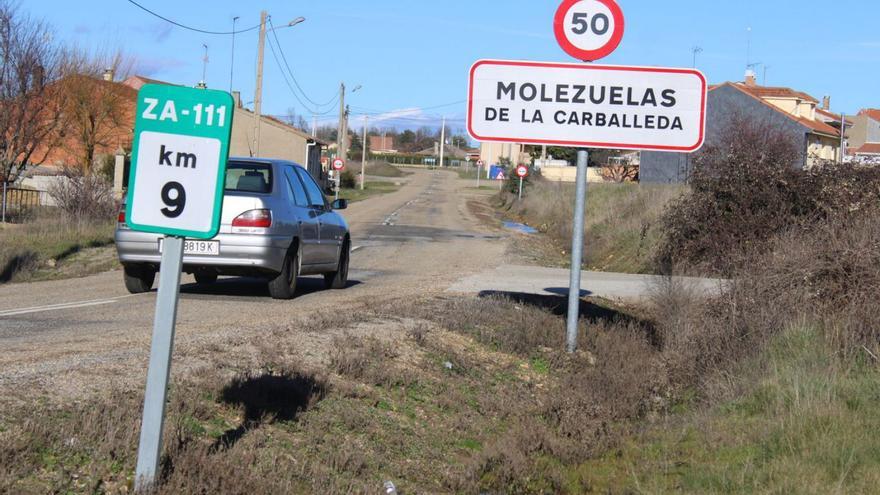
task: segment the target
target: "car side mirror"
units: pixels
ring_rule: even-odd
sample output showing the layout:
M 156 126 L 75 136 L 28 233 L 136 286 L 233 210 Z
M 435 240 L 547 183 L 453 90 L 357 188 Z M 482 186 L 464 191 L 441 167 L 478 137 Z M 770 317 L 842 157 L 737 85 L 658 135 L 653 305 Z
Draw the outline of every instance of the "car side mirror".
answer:
M 342 210 L 347 209 L 348 205 L 348 203 L 347 199 L 337 199 L 332 202 L 331 206 L 333 210 Z

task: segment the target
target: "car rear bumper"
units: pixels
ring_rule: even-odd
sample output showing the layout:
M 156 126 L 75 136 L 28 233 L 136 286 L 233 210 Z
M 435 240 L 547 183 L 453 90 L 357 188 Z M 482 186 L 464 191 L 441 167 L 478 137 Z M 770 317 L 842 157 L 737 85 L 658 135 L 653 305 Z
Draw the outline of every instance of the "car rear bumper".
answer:
M 220 241 L 220 256 L 194 255 L 185 255 L 183 259 L 184 271 L 210 270 L 224 272 L 246 273 L 249 268 L 257 272 L 280 272 L 290 243 L 290 238 L 281 236 L 234 234 L 220 234 L 210 240 Z M 161 258 L 159 247 L 160 235 L 125 229 L 117 229 L 115 239 L 119 261 L 124 264 L 148 264 L 159 265 Z

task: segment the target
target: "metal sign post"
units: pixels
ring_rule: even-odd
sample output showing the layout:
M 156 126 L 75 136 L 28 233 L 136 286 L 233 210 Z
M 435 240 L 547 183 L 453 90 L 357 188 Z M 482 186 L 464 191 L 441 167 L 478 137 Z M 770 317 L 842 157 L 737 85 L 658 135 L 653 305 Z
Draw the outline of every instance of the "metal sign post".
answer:
M 573 233 L 571 254 L 570 283 L 568 298 L 567 329 L 566 335 L 567 351 L 572 354 L 577 348 L 581 279 L 581 268 L 584 240 L 584 226 L 586 195 L 588 152 L 580 149 L 577 154 L 576 193 L 573 226 Z
M 478 190 L 480 186 L 480 178 L 483 161 L 479 159 L 476 163 L 477 169 L 476 186 Z
M 523 182 L 524 178 L 528 175 L 529 171 L 528 167 L 524 165 L 520 165 L 516 167 L 515 172 L 519 179 L 518 200 L 521 201 L 522 199 Z
M 163 250 L 160 268 L 160 280 L 156 304 L 149 365 L 145 395 L 136 471 L 136 489 L 140 490 L 153 484 L 159 468 L 164 422 L 164 407 L 166 402 L 172 355 L 181 275 L 184 242 L 184 238 L 176 236 L 165 236 L 163 243 Z
M 147 490 L 155 484 L 161 455 L 164 418 L 173 347 L 185 238 L 211 239 L 219 230 L 234 105 L 231 96 L 225 92 L 174 86 L 147 84 L 138 92 L 130 187 L 128 191 L 126 221 L 133 230 L 166 234 L 159 246 L 162 252 L 158 293 L 157 297 L 135 477 L 135 491 Z

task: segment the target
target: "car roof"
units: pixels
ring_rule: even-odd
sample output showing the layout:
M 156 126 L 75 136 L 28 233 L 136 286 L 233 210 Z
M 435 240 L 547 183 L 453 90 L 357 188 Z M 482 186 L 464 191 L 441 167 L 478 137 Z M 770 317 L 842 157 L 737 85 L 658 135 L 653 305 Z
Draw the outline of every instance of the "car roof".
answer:
M 299 167 L 304 168 L 303 166 L 295 162 L 288 160 L 270 158 L 254 157 L 246 157 L 230 156 L 228 159 L 229 162 L 245 162 L 266 164 L 287 165 L 294 165 Z

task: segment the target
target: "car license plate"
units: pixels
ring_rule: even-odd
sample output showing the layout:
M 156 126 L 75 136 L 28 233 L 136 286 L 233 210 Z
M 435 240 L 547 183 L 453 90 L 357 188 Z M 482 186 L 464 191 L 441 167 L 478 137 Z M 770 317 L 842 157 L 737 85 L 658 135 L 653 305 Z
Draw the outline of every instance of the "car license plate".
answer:
M 194 255 L 219 256 L 220 241 L 184 240 L 184 255 Z M 163 249 L 163 239 L 159 239 L 159 252 L 161 253 Z

